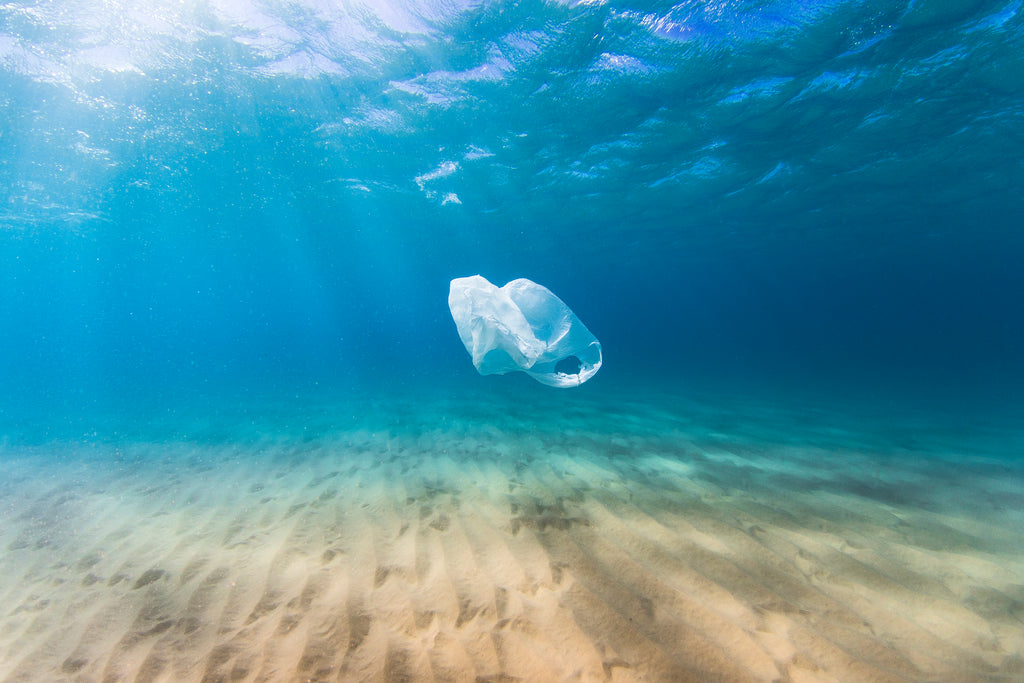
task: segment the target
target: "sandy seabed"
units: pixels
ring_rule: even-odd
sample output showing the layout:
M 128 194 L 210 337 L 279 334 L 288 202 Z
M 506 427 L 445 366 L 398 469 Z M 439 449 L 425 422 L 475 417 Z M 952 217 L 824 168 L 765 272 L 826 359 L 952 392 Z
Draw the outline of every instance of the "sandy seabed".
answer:
M 274 431 L 253 422 L 224 435 L 203 424 L 172 439 L 98 438 L 0 446 L 0 681 L 943 681 L 1024 680 L 1024 471 L 1010 460 L 906 439 L 909 429 L 882 441 L 799 414 L 752 406 L 715 409 L 702 405 L 579 402 L 558 407 L 558 419 L 534 420 L 520 407 L 443 401 L 319 408 L 320 422 Z

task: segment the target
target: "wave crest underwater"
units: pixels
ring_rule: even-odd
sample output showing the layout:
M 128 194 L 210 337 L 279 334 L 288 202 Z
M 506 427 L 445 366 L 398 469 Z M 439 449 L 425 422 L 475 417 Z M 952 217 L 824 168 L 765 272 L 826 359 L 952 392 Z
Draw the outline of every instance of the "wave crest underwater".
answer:
M 182 185 L 185 175 L 207 178 L 240 209 L 262 195 L 288 203 L 315 198 L 336 206 L 363 199 L 423 201 L 482 216 L 494 230 L 512 216 L 564 224 L 568 217 L 594 219 L 599 233 L 623 230 L 621 218 L 671 219 L 681 232 L 723 220 L 754 230 L 784 215 L 802 229 L 816 222 L 857 222 L 874 215 L 917 225 L 921 209 L 934 217 L 983 209 L 1020 178 L 1019 163 L 996 150 L 1020 117 L 1021 17 L 1016 3 L 860 2 L 567 3 L 390 2 L 295 3 L 222 1 L 173 3 L 127 2 L 6 3 L 0 11 L 0 57 L 7 89 L 5 186 L 9 188 L 2 218 L 9 227 L 43 221 L 80 223 L 115 216 L 114 187 L 130 189 L 132 201 L 200 202 L 203 184 Z M 216 173 L 229 155 L 238 159 L 231 179 Z M 984 172 L 985 200 L 976 196 Z

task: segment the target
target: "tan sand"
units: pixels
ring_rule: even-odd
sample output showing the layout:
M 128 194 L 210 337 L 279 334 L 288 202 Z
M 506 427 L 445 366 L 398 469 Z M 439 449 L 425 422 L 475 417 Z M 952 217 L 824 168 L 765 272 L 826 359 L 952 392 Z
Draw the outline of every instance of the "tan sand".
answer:
M 3 449 L 0 509 L 0 680 L 9 681 L 968 681 L 1024 679 L 1024 546 L 1020 510 L 1004 507 L 929 509 L 929 505 L 881 501 L 884 485 L 947 485 L 898 465 L 846 487 L 841 470 L 822 475 L 821 457 L 864 470 L 858 455 L 782 446 L 756 453 L 678 434 L 656 441 L 625 432 L 551 435 L 483 428 L 402 435 L 356 430 L 313 442 L 270 440 L 240 447 L 180 443 L 97 446 L 62 455 L 60 443 L 43 449 Z M 1013 485 L 999 470 L 956 482 L 956 495 L 981 499 Z

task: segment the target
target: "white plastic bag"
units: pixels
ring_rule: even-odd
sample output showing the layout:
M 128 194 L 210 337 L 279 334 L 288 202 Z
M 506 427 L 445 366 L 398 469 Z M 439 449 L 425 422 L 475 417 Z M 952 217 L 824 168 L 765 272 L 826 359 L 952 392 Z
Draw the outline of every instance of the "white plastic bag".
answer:
M 461 339 L 481 375 L 523 371 L 541 383 L 560 388 L 578 386 L 594 375 L 602 366 L 602 352 L 600 343 L 567 306 L 549 290 L 527 279 L 515 279 L 499 289 L 480 275 L 451 280 L 449 306 Z

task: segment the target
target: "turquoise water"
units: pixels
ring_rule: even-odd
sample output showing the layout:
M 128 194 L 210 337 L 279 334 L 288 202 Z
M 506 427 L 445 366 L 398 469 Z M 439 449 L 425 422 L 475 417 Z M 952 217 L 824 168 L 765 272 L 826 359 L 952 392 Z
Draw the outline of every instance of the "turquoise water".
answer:
M 567 301 L 609 350 L 604 373 L 674 385 L 744 383 L 829 394 L 902 395 L 982 408 L 1022 399 L 1021 224 L 1021 11 L 1013 2 L 650 3 L 403 3 L 377 4 L 225 3 L 6 3 L 0 11 L 3 92 L 0 137 L 1 378 L 16 408 L 27 402 L 66 408 L 235 386 L 241 390 L 453 380 L 468 371 L 444 303 L 449 280 L 479 272 L 498 284 L 523 276 L 543 284 Z
M 201 680 L 424 678 L 428 659 L 437 680 L 686 679 L 832 676 L 843 680 L 1011 679 L 1024 671 L 1024 563 L 1019 536 L 1024 430 L 1024 7 L 1016 1 L 582 2 L 183 0 L 78 0 L 0 4 L 0 468 L 0 568 L 10 609 L 0 610 L 0 679 Z M 525 276 L 559 295 L 603 344 L 604 366 L 584 387 L 555 391 L 519 375 L 479 377 L 461 343 L 447 307 L 449 281 L 479 273 L 497 285 Z M 469 645 L 467 603 L 505 629 L 510 598 L 482 600 L 478 591 L 527 596 L 518 617 L 531 626 L 489 655 Z M 285 585 L 323 580 L 344 594 L 345 636 L 284 628 L 335 617 L 328 587 L 307 602 Z M 249 586 L 232 610 L 206 612 L 195 605 L 203 576 L 230 605 L 228 586 Z M 811 638 L 837 609 L 849 618 L 826 646 Z M 606 531 L 638 564 L 616 578 Z M 723 557 L 767 586 L 716 579 Z M 426 646 L 401 624 L 435 612 Z M 418 545 L 389 560 L 394 533 L 412 528 Z M 679 619 L 710 649 L 688 658 Z M 787 584 L 789 574 L 828 593 L 827 605 Z M 724 622 L 673 601 L 682 593 L 709 604 Z M 435 565 L 454 584 L 455 608 L 440 598 Z M 543 654 L 545 669 L 519 667 L 518 647 Z M 259 567 L 267 579 L 233 574 L 236 562 Z M 547 650 L 571 623 L 579 640 Z M 49 536 L 55 520 L 93 520 Z M 349 514 L 362 518 L 363 536 L 338 521 Z M 514 581 L 495 556 L 523 563 Z M 341 655 L 314 655 L 337 635 Z M 909 599 L 906 623 L 887 620 Z M 408 594 L 392 596 L 392 567 Z M 120 609 L 144 591 L 148 606 Z M 672 603 L 672 617 L 642 607 Z M 238 485 L 206 488 L 212 475 Z M 541 585 L 553 602 L 532 604 Z

